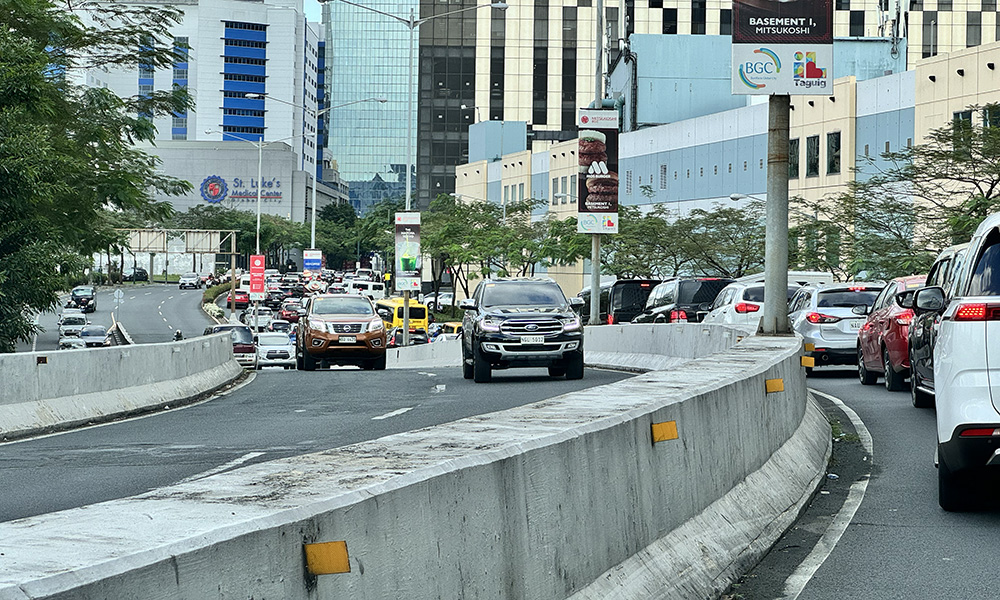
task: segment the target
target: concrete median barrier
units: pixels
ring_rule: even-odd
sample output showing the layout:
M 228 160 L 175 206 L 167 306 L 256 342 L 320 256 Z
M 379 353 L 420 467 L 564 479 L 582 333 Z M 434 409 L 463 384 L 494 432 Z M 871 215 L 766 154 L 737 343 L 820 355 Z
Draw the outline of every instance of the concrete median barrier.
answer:
M 232 359 L 232 343 L 229 335 L 217 335 L 167 343 L 118 346 L 82 350 L 5 354 L 0 354 L 0 373 L 6 374 L 4 386 L 0 386 L 0 439 L 13 439 L 110 419 L 120 416 L 144 411 L 193 398 L 214 390 L 232 381 L 242 373 L 242 368 Z
M 805 505 L 822 476 L 830 446 L 829 425 L 806 396 L 800 339 L 747 337 L 734 328 L 687 325 L 588 330 L 587 351 L 607 361 L 671 351 L 680 354 L 669 369 L 649 371 L 628 379 L 531 404 L 318 453 L 255 465 L 126 499 L 0 524 L 0 599 L 195 598 L 369 599 L 404 598 L 643 598 L 713 598 L 762 555 Z

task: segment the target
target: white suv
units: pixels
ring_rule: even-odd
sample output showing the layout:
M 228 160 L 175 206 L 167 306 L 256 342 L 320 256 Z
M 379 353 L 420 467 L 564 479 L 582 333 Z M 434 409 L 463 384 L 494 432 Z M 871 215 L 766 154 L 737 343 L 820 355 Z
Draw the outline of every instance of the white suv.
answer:
M 933 353 L 937 430 L 937 454 L 939 485 L 939 503 L 946 511 L 962 510 L 972 505 L 974 484 L 981 482 L 986 471 L 1000 465 L 1000 212 L 986 218 L 979 226 L 969 245 L 965 260 L 956 273 L 950 298 L 940 286 L 920 288 L 914 298 L 914 309 L 918 314 L 932 312 L 940 314 L 931 335 L 935 337 Z

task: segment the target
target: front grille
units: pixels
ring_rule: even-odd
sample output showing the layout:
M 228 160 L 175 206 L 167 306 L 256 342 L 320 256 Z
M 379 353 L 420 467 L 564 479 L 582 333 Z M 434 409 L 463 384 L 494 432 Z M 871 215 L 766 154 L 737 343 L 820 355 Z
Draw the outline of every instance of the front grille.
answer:
M 344 334 L 361 333 L 363 325 L 359 323 L 352 323 L 348 324 L 340 323 L 333 323 L 329 327 L 331 333 Z
M 267 351 L 267 359 L 288 359 L 290 354 L 286 351 Z
M 538 319 L 510 319 L 503 322 L 500 327 L 502 333 L 510 335 L 542 335 L 560 333 L 562 330 L 562 325 L 557 319 L 551 318 L 542 318 Z

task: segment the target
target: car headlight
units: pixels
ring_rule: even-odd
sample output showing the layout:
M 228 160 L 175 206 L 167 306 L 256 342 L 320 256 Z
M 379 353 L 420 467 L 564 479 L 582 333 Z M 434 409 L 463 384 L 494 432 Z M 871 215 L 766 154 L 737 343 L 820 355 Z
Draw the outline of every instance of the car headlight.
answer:
M 581 322 L 579 317 L 573 316 L 575 317 L 561 318 L 560 321 L 564 331 L 571 331 L 579 329 L 581 326 Z
M 368 331 L 372 332 L 379 331 L 384 329 L 384 324 L 381 318 L 377 318 L 368 323 Z
M 324 322 L 316 322 L 310 321 L 309 324 L 310 329 L 320 332 L 327 332 L 327 324 Z
M 489 318 L 484 318 L 480 323 L 480 330 L 488 332 L 499 332 L 502 321 Z

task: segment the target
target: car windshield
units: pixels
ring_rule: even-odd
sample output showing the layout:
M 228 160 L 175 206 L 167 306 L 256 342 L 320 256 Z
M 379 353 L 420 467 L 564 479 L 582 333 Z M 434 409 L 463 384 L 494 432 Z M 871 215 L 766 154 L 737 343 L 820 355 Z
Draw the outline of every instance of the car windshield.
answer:
M 827 291 L 820 291 L 817 296 L 817 308 L 824 308 L 837 307 L 844 308 L 849 308 L 860 305 L 868 306 L 872 306 L 875 300 L 882 288 L 859 288 L 857 289 L 835 289 Z
M 700 304 L 713 302 L 721 289 L 727 286 L 732 281 L 727 279 L 707 279 L 703 280 L 693 280 L 680 282 L 677 304 Z
M 258 342 L 260 345 L 273 346 L 285 346 L 290 344 L 289 338 L 286 334 L 276 333 L 271 333 L 263 334 L 263 333 L 258 336 Z
M 360 297 L 337 297 L 317 298 L 312 301 L 311 308 L 312 314 L 319 315 L 373 315 L 374 311 L 370 302 L 367 298 Z
M 567 302 L 560 288 L 555 283 L 531 283 L 512 282 L 503 284 L 495 283 L 486 283 L 481 302 L 484 307 L 499 306 L 564 306 Z
M 94 294 L 93 288 L 77 288 L 71 291 L 73 296 L 89 296 Z
M 87 321 L 85 317 L 77 316 L 66 316 L 63 320 L 63 325 L 77 326 L 82 325 L 86 325 Z
M 761 303 L 764 301 L 764 285 L 745 288 L 743 295 L 743 299 L 747 301 Z M 788 286 L 786 302 L 790 300 L 791 298 L 799 288 L 799 286 Z
M 84 327 L 81 331 L 81 335 L 96 336 L 105 336 L 107 332 L 105 327 L 101 326 L 90 326 Z

